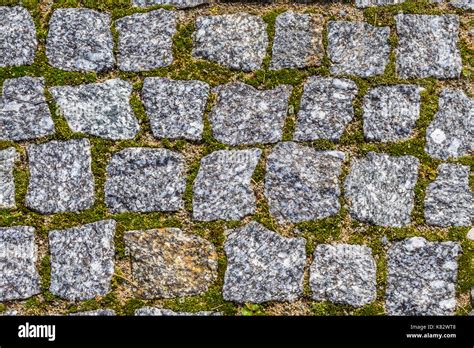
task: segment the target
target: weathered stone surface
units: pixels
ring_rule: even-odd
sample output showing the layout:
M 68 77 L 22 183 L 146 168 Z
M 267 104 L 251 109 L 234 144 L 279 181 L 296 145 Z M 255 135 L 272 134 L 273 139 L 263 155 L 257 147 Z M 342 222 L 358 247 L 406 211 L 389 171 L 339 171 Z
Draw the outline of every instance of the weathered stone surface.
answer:
M 364 8 L 374 6 L 379 6 L 390 5 L 399 4 L 404 2 L 407 0 L 355 0 L 355 3 L 356 7 L 360 8 Z
M 12 66 L 29 65 L 33 64 L 35 53 L 37 46 L 36 29 L 32 18 L 30 14 L 25 8 L 18 6 L 13 7 L 2 6 L 0 8 L 0 67 Z
M 173 36 L 176 32 L 177 19 L 176 12 L 159 9 L 159 10 L 143 13 L 138 13 L 121 18 L 115 22 L 116 27 L 119 35 L 118 40 L 118 46 L 117 63 L 120 70 L 127 71 L 144 71 L 167 66 L 173 62 L 172 41 Z
M 114 237 L 116 224 L 114 220 L 104 220 L 64 230 L 49 231 L 49 242 L 51 257 L 51 279 L 50 292 L 71 301 L 84 300 L 106 295 L 110 290 L 110 284 L 114 270 Z
M 196 30 L 194 34 L 194 41 L 193 56 L 216 62 L 226 67 L 233 69 L 247 71 L 256 70 L 260 68 L 265 57 L 268 44 L 268 39 L 266 29 L 267 26 L 261 17 L 255 16 L 245 13 L 236 13 L 223 15 L 198 17 L 196 21 Z
M 49 29 L 46 41 L 46 54 L 48 58 L 49 64 L 56 68 L 68 71 L 103 71 L 113 69 L 115 62 L 113 51 L 114 44 L 110 28 L 110 15 L 108 14 L 85 8 L 65 8 L 55 10 L 52 15 L 49 24 Z
M 332 61 L 331 72 L 338 75 L 343 74 L 354 75 L 366 77 L 383 74 L 386 66 L 389 60 L 390 48 L 388 40 L 390 33 L 390 27 L 378 27 L 370 25 L 364 22 L 330 21 L 328 27 L 328 54 L 331 61 Z
M 339 196 L 340 196 L 339 179 L 341 172 L 341 167 L 344 157 L 344 153 L 335 151 L 317 151 L 309 147 L 299 145 L 292 142 L 285 142 L 277 144 L 267 160 L 264 193 L 269 205 L 270 213 L 282 222 L 289 221 L 294 223 L 304 221 L 318 219 L 337 214 L 340 209 Z
M 35 263 L 37 259 L 37 248 L 34 242 L 34 228 L 27 226 L 16 226 L 14 227 L 0 227 L 0 301 L 5 301 L 19 299 L 24 299 L 40 293 L 40 277 L 35 267 Z
M 138 148 L 128 148 L 114 154 L 107 168 L 107 179 L 105 185 L 105 203 L 112 212 L 117 213 L 128 211 L 140 212 L 163 211 L 176 211 L 185 206 L 182 197 L 186 184 L 184 158 L 178 153 L 166 149 Z
M 318 139 L 329 139 L 335 141 L 339 139 L 343 133 L 346 126 L 354 117 L 353 101 L 358 91 L 357 86 L 353 81 L 346 79 L 325 78 L 314 76 L 310 76 L 304 86 L 304 91 L 301 100 L 301 105 L 297 117 L 294 136 L 294 140 L 301 141 L 310 141 Z
M 454 7 L 459 8 L 466 10 L 474 10 L 474 1 L 472 0 L 451 0 L 450 3 L 450 5 Z
M 28 189 L 26 196 L 26 205 L 30 208 L 41 213 L 48 214 L 63 212 L 81 211 L 91 207 L 94 202 L 94 180 L 91 168 L 91 153 L 89 140 L 84 139 L 64 141 L 53 141 L 41 144 L 32 144 L 28 145 L 29 168 L 30 175 Z
M 151 124 L 151 128 L 154 136 L 158 138 L 201 140 L 203 129 L 203 116 L 206 104 L 209 94 L 209 84 L 199 81 L 172 80 L 165 78 L 152 77 L 145 78 L 142 91 L 142 96 L 144 105 Z
M 129 98 L 133 88 L 129 82 L 119 79 L 114 79 L 99 83 L 95 83 L 76 86 L 63 86 L 50 88 L 50 91 L 73 132 L 80 132 L 112 140 L 131 139 L 136 135 L 139 129 L 139 125 L 137 120 L 129 103 Z
M 259 303 L 270 301 L 295 301 L 303 292 L 303 274 L 306 261 L 305 248 L 305 238 L 286 238 L 265 228 L 257 222 L 251 222 L 243 227 L 229 231 L 224 246 L 227 259 L 227 268 L 224 279 L 223 294 L 225 300 L 242 303 L 246 302 Z
M 421 96 L 420 98 L 421 87 L 414 85 L 391 85 L 389 86 L 380 86 L 368 91 L 364 98 L 363 109 L 363 116 L 364 122 L 363 126 L 365 138 L 370 141 L 390 142 L 404 140 L 408 139 L 412 133 L 420 113 Z
M 455 15 L 443 15 L 439 16 L 431 15 L 399 14 L 396 17 L 397 32 L 399 39 L 398 46 L 396 50 L 396 69 L 399 76 L 403 78 L 424 78 L 428 77 L 443 78 L 459 78 L 462 67 L 462 63 L 460 53 L 457 47 L 459 24 L 459 18 Z
M 350 171 L 345 181 L 345 197 L 352 217 L 361 221 L 380 226 L 401 227 L 410 223 L 411 219 L 410 215 L 414 206 L 414 189 L 418 176 L 419 160 L 412 156 L 395 157 L 384 154 L 369 152 L 366 158 L 356 159 L 352 163 Z
M 15 196 L 15 186 L 13 174 L 14 162 L 19 157 L 14 147 L 0 150 L 0 209 L 8 209 L 16 207 Z
M 20 78 L 6 79 L 3 84 L 3 88 L 2 97 L 0 101 L 0 140 L 10 140 L 15 141 L 28 140 L 52 134 L 54 133 L 54 125 L 44 94 L 44 78 L 21 77 Z
M 310 284 L 313 300 L 321 301 L 327 300 L 335 303 L 346 304 L 358 307 L 365 305 L 374 301 L 376 297 L 376 265 L 373 257 L 371 248 L 361 245 L 338 244 L 334 245 L 325 244 L 321 244 L 316 246 L 314 253 L 314 260 L 310 268 Z
M 114 310 L 108 309 L 97 309 L 99 310 L 95 310 L 83 312 L 78 312 L 69 314 L 69 316 L 115 316 L 116 314 Z
M 438 175 L 435 181 L 427 186 L 425 198 L 425 219 L 427 224 L 432 225 L 445 227 L 450 226 L 470 226 L 474 218 L 474 196 L 471 191 L 469 185 L 469 166 L 465 166 L 447 163 L 438 165 Z
M 467 234 L 467 238 L 474 241 L 474 227 L 472 227 Z
M 209 155 L 202 158 L 200 167 L 194 184 L 193 193 L 193 218 L 200 221 L 225 220 L 237 220 L 242 218 L 246 215 L 254 213 L 256 208 L 256 199 L 250 182 L 254 171 L 262 152 L 260 149 L 248 149 L 246 150 L 233 150 L 229 151 L 223 150 L 214 152 Z
M 439 159 L 457 158 L 468 154 L 474 150 L 474 99 L 469 98 L 466 94 L 459 90 L 444 89 L 440 94 L 438 107 L 438 111 L 434 119 L 427 129 L 426 138 L 426 146 L 425 151 L 433 157 Z
M 281 140 L 285 120 L 287 113 L 289 97 L 293 88 L 288 85 L 281 85 L 273 89 L 260 91 L 251 86 L 241 83 L 230 83 L 232 84 L 222 85 L 215 88 L 214 92 L 218 94 L 216 103 L 209 116 L 213 132 L 213 136 L 218 140 L 226 144 L 232 145 L 266 143 L 274 143 Z
M 162 229 L 130 231 L 125 233 L 124 238 L 126 248 L 131 256 L 132 270 L 134 280 L 138 286 L 135 290 L 138 296 L 148 299 L 153 298 L 167 298 L 196 295 L 204 293 L 217 277 L 217 254 L 212 243 L 196 235 L 186 233 L 176 228 L 167 228 Z
M 324 50 L 322 34 L 324 25 L 324 18 L 320 15 L 313 15 L 304 13 L 295 13 L 290 11 L 279 15 L 276 19 L 275 26 L 275 36 L 272 49 L 272 59 L 270 63 L 270 69 L 275 70 L 287 68 L 301 68 L 320 65 L 321 60 L 324 55 Z
M 132 0 L 132 2 L 134 6 L 143 7 L 148 7 L 158 5 L 170 5 L 175 7 L 179 9 L 182 8 L 186 8 L 195 7 L 200 5 L 209 3 L 211 1 L 209 0 Z
M 206 311 L 192 312 L 176 312 L 168 309 L 152 307 L 143 307 L 135 311 L 135 316 L 220 316 L 223 314 L 219 312 Z
M 397 243 L 390 248 L 387 255 L 388 261 L 388 271 L 385 307 L 388 315 L 453 315 L 456 306 L 455 287 L 457 275 L 457 258 L 461 250 L 459 244 L 454 242 L 429 242 L 421 237 L 414 237 Z

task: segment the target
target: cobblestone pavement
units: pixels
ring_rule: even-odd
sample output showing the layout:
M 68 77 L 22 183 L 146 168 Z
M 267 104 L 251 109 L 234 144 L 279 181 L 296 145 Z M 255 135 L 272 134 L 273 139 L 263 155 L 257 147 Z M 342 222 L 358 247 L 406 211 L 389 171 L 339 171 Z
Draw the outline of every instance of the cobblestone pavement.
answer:
M 474 127 L 474 10 L 472 0 L 417 2 L 406 0 L 356 0 L 351 3 L 311 3 L 221 4 L 204 0 L 134 0 L 126 4 L 101 4 L 84 9 L 67 2 L 69 8 L 46 1 L 24 6 L 0 6 L 0 185 L 0 313 L 13 314 L 204 316 L 215 315 L 454 315 L 468 315 L 472 309 L 473 205 Z

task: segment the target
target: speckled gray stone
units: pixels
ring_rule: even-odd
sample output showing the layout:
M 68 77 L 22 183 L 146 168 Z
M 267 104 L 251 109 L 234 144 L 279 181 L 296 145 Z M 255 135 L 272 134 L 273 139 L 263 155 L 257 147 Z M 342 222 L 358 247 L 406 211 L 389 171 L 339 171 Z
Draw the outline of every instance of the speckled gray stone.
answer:
M 214 93 L 218 93 L 216 103 L 209 116 L 214 137 L 221 142 L 230 145 L 266 143 L 274 143 L 281 140 L 283 129 L 288 107 L 288 100 L 292 90 L 292 87 L 288 85 L 281 85 L 273 89 L 267 90 L 258 90 L 251 86 L 239 82 L 219 86 L 214 89 Z
M 321 244 L 316 246 L 314 253 L 314 260 L 310 268 L 310 285 L 312 292 L 312 300 L 321 301 L 327 300 L 335 303 L 353 305 L 351 306 L 359 307 L 372 302 L 376 299 L 376 265 L 373 257 L 371 248 L 361 245 L 337 244 L 333 245 L 325 244 Z
M 20 78 L 6 79 L 3 84 L 3 88 L 2 97 L 0 101 L 0 140 L 18 141 L 35 139 L 36 138 L 53 134 L 55 130 L 54 125 L 44 94 L 44 78 L 21 77 Z
M 358 91 L 357 86 L 353 81 L 346 79 L 324 78 L 311 75 L 305 83 L 299 112 L 297 116 L 294 136 L 294 140 L 299 141 L 310 141 L 320 139 L 326 139 L 337 141 L 343 133 L 346 126 L 354 117 L 353 101 Z
M 105 296 L 110 290 L 110 284 L 114 270 L 114 256 L 115 250 L 114 241 L 116 222 L 112 220 L 104 220 L 64 230 L 49 231 L 49 242 L 51 258 L 51 282 L 50 289 L 51 293 L 71 301 L 92 299 L 97 296 Z
M 268 44 L 268 39 L 266 30 L 267 26 L 261 17 L 255 16 L 245 13 L 237 13 L 223 15 L 198 17 L 196 21 L 196 30 L 194 34 L 194 41 L 193 56 L 216 62 L 226 67 L 237 70 L 250 71 L 260 69 L 263 62 Z
M 405 2 L 407 0 L 355 0 L 355 3 L 356 7 L 360 8 L 364 8 L 368 7 L 377 6 L 391 5 L 398 4 Z
M 133 279 L 135 283 L 134 290 L 139 297 L 147 299 L 158 298 L 168 298 L 197 295 L 205 293 L 217 277 L 218 258 L 213 244 L 197 235 L 186 233 L 176 228 L 167 228 L 163 229 L 128 231 L 124 236 L 125 247 L 131 258 Z
M 147 115 L 150 120 L 152 132 L 155 137 L 160 138 L 197 140 L 201 140 L 203 129 L 203 116 L 210 89 L 208 84 L 204 82 L 192 80 L 173 80 L 165 78 L 153 77 L 145 78 L 142 91 L 142 96 Z
M 284 142 L 277 145 L 267 158 L 264 194 L 268 202 L 270 213 L 280 221 L 298 222 L 324 218 L 338 213 L 340 209 L 339 196 L 340 196 L 339 179 L 341 172 L 341 166 L 344 159 L 344 153 L 336 151 L 317 151 L 312 148 L 304 146 L 291 142 Z
M 334 21 L 330 21 L 328 25 L 328 55 L 332 63 L 331 72 L 338 75 L 345 74 L 366 77 L 383 74 L 386 66 L 389 60 L 390 46 L 388 41 L 390 33 L 390 27 L 376 27 L 364 22 Z
M 94 188 L 94 180 L 91 168 L 91 153 L 89 140 L 84 139 L 64 141 L 53 141 L 41 144 L 28 144 L 29 171 L 30 175 L 28 189 L 25 202 L 28 207 L 43 214 L 50 214 L 62 212 L 72 212 L 84 210 L 91 207 L 95 201 Z
M 11 147 L 0 151 L 0 209 L 10 209 L 16 207 L 15 196 L 15 186 L 13 174 L 14 163 L 19 157 L 14 147 Z
M 121 18 L 115 22 L 118 33 L 118 46 L 117 63 L 120 70 L 127 71 L 144 71 L 167 66 L 171 64 L 173 60 L 172 42 L 173 36 L 176 32 L 177 19 L 176 12 L 159 9 L 159 10 L 143 13 L 138 13 Z
M 286 238 L 268 229 L 256 222 L 251 222 L 243 227 L 227 231 L 228 235 L 224 244 L 224 248 L 227 258 L 227 267 L 224 279 L 223 294 L 224 300 L 242 303 L 248 302 L 255 303 L 260 303 L 268 301 L 295 301 L 303 292 L 303 276 L 306 260 L 305 247 L 306 241 L 302 238 Z
M 0 227 L 0 301 L 5 301 L 19 299 L 24 299 L 40 293 L 40 278 L 35 266 L 37 259 L 37 248 L 34 242 L 34 236 L 35 228 L 27 226 L 16 226 L 14 227 Z
M 464 92 L 457 90 L 443 89 L 439 98 L 438 111 L 434 119 L 427 129 L 426 138 L 426 146 L 425 151 L 434 158 L 440 159 L 457 158 L 468 154 L 474 152 L 474 99 L 469 98 Z
M 414 237 L 397 243 L 390 248 L 387 254 L 388 266 L 387 286 L 385 304 L 387 315 L 454 315 L 456 304 L 455 290 L 457 275 L 457 258 L 462 249 L 457 242 L 429 242 L 421 237 Z
M 107 167 L 107 174 L 105 186 L 105 202 L 107 206 L 113 213 L 117 213 L 129 211 L 140 212 L 165 211 L 175 211 L 185 206 L 182 197 L 186 184 L 184 159 L 182 155 L 166 149 L 144 148 L 128 148 L 114 154 Z
M 46 54 L 50 65 L 56 68 L 68 71 L 103 71 L 113 69 L 115 62 L 113 51 L 114 44 L 110 28 L 110 16 L 109 14 L 85 8 L 66 8 L 54 10 L 49 23 L 49 29 L 46 41 Z
M 69 314 L 69 316 L 115 316 L 116 314 L 114 310 L 108 309 L 100 309 L 96 310 L 82 312 L 78 312 Z
M 396 51 L 396 68 L 398 75 L 402 78 L 420 78 L 433 77 L 442 79 L 447 78 L 458 78 L 461 72 L 462 64 L 460 53 L 457 47 L 459 24 L 459 19 L 457 15 L 443 15 L 439 16 L 433 15 L 399 14 L 395 17 L 399 41 Z
M 345 197 L 351 216 L 355 219 L 375 225 L 390 227 L 400 227 L 411 223 L 411 215 L 414 205 L 414 189 L 418 176 L 419 160 L 412 156 L 395 157 L 384 154 L 369 152 L 366 157 L 353 160 L 350 171 L 345 181 Z
M 135 316 L 220 316 L 223 314 L 219 312 L 206 311 L 192 312 L 176 312 L 168 309 L 152 307 L 143 307 L 135 311 Z
M 113 79 L 100 83 L 95 83 L 76 86 L 63 86 L 50 88 L 50 91 L 54 98 L 72 131 L 84 133 L 111 140 L 132 139 L 137 133 L 139 129 L 139 124 L 129 103 L 129 98 L 132 91 L 132 86 L 129 82 L 119 79 Z
M 472 0 L 451 0 L 450 3 L 450 5 L 454 7 L 459 8 L 466 10 L 474 10 L 474 1 Z
M 320 65 L 322 59 L 324 55 L 323 37 L 324 20 L 321 15 L 313 15 L 305 13 L 296 13 L 289 11 L 277 16 L 275 24 L 275 36 L 272 49 L 272 59 L 270 63 L 270 69 L 275 70 L 287 68 L 301 68 Z
M 133 5 L 139 7 L 148 7 L 158 5 L 170 5 L 175 7 L 179 9 L 186 8 L 195 7 L 200 5 L 209 3 L 211 1 L 209 0 L 132 0 Z
M 474 219 L 474 196 L 469 187 L 469 166 L 465 166 L 447 163 L 438 165 L 438 175 L 435 181 L 428 185 L 425 197 L 425 219 L 427 224 L 432 225 L 445 227 L 450 226 L 471 226 Z
M 387 86 L 380 86 L 368 91 L 364 97 L 363 106 L 363 129 L 366 140 L 371 141 L 392 142 L 406 140 L 411 136 L 420 112 L 421 96 L 420 98 L 421 87 L 414 85 L 391 85 Z
M 193 194 L 193 218 L 200 221 L 227 220 L 238 220 L 249 214 L 254 214 L 256 207 L 256 199 L 251 184 L 251 178 L 262 152 L 260 149 L 249 149 L 245 150 L 222 150 L 214 152 L 209 155 L 202 158 L 200 167 L 194 183 Z
M 33 65 L 35 53 L 37 46 L 36 29 L 32 18 L 30 14 L 25 8 L 18 6 L 13 7 L 1 6 L 0 9 L 0 67 L 27 65 Z

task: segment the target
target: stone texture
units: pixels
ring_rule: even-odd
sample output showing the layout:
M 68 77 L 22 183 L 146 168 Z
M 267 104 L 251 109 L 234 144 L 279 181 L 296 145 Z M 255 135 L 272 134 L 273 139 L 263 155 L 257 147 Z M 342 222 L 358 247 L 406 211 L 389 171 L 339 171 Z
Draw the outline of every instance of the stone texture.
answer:
M 295 301 L 303 292 L 303 274 L 306 261 L 305 248 L 305 238 L 286 238 L 265 228 L 257 222 L 251 222 L 243 227 L 229 231 L 224 245 L 224 249 L 227 257 L 227 268 L 224 279 L 223 294 L 225 300 L 243 303 L 247 302 L 258 303 L 269 301 Z
M 68 71 L 96 71 L 100 72 L 112 69 L 115 63 L 113 52 L 114 43 L 110 28 L 110 15 L 108 14 L 85 8 L 65 8 L 55 10 L 52 15 L 49 24 L 49 29 L 46 41 L 46 53 L 50 65 L 56 68 Z
M 118 33 L 118 46 L 117 63 L 120 70 L 127 71 L 144 71 L 167 66 L 173 62 L 172 40 L 173 36 L 176 32 L 177 19 L 176 12 L 159 9 L 159 10 L 143 13 L 138 13 L 121 18 L 115 22 Z
M 132 2 L 134 6 L 143 7 L 148 7 L 158 5 L 170 5 L 175 7 L 179 9 L 186 8 L 195 7 L 203 4 L 207 4 L 211 1 L 209 0 L 132 0 Z
M 420 98 L 421 87 L 414 85 L 393 85 L 389 86 L 380 86 L 368 91 L 364 98 L 363 109 L 363 116 L 364 122 L 363 126 L 365 138 L 370 141 L 391 142 L 405 140 L 411 136 L 420 112 L 421 96 Z
M 91 153 L 89 140 L 84 139 L 64 141 L 53 141 L 41 144 L 28 144 L 29 170 L 30 175 L 28 189 L 25 202 L 28 207 L 43 214 L 50 214 L 62 212 L 72 212 L 84 210 L 91 207 L 95 201 L 94 188 L 94 180 L 91 168 Z
M 219 312 L 206 311 L 192 312 L 177 312 L 167 309 L 152 307 L 143 307 L 135 311 L 135 316 L 220 316 L 223 314 Z
M 0 9 L 0 67 L 29 65 L 33 64 L 35 53 L 37 46 L 36 29 L 32 18 L 30 14 L 25 8 L 18 6 L 13 7 L 1 6 Z
M 355 159 L 351 166 L 350 172 L 345 181 L 345 196 L 351 216 L 355 219 L 375 225 L 390 227 L 399 227 L 407 225 L 412 221 L 410 216 L 414 206 L 414 189 L 418 176 L 419 160 L 412 156 L 405 156 L 397 157 L 369 152 L 365 158 Z
M 474 10 L 474 1 L 472 0 L 451 0 L 450 3 L 450 5 L 454 7 L 459 8 L 466 10 Z
M 20 78 L 6 79 L 3 84 L 3 88 L 2 97 L 0 101 L 0 140 L 18 141 L 27 140 L 31 140 L 40 137 L 50 135 L 54 133 L 54 125 L 44 94 L 44 78 L 21 77 Z
M 5 301 L 19 299 L 25 299 L 40 293 L 40 278 L 35 266 L 37 259 L 37 248 L 34 242 L 34 228 L 27 226 L 17 226 L 13 227 L 0 227 L 0 301 Z
M 445 227 L 452 226 L 471 226 L 474 219 L 474 196 L 469 187 L 469 166 L 465 166 L 454 164 L 446 164 L 438 165 L 438 175 L 435 181 L 428 185 L 425 197 L 425 219 L 427 224 L 432 225 Z
M 13 172 L 15 162 L 19 157 L 14 147 L 0 150 L 0 209 L 10 209 L 16 207 L 15 194 L 15 186 Z
M 460 53 L 457 47 L 459 24 L 459 18 L 455 15 L 443 15 L 439 16 L 431 15 L 397 14 L 396 19 L 397 32 L 399 39 L 398 46 L 396 50 L 396 68 L 398 75 L 402 78 L 424 78 L 429 77 L 442 78 L 456 78 L 460 76 L 462 65 Z
M 426 138 L 426 146 L 425 151 L 433 157 L 439 159 L 457 158 L 471 153 L 474 149 L 474 99 L 469 98 L 466 94 L 459 90 L 443 89 L 439 98 L 438 111 L 434 119 L 427 129 Z
M 265 56 L 268 43 L 268 39 L 266 30 L 267 26 L 261 17 L 255 16 L 245 13 L 237 13 L 223 15 L 198 17 L 196 21 L 196 30 L 194 34 L 194 42 L 193 55 L 194 57 L 206 59 L 220 64 L 226 67 L 237 70 L 250 71 L 260 69 Z
M 474 241 L 474 227 L 472 227 L 467 234 L 467 238 Z
M 266 143 L 274 143 L 281 140 L 285 120 L 287 113 L 289 97 L 293 88 L 288 85 L 281 85 L 273 89 L 267 90 L 258 90 L 251 86 L 241 83 L 230 83 L 232 84 L 222 85 L 215 88 L 213 92 L 218 93 L 216 103 L 209 116 L 214 137 L 221 142 L 230 145 Z
M 98 296 L 105 296 L 110 290 L 110 284 L 114 271 L 114 240 L 116 223 L 113 219 L 100 221 L 64 230 L 49 231 L 49 242 L 51 258 L 51 282 L 50 289 L 51 293 L 71 301 L 85 300 L 94 298 Z
M 69 316 L 115 316 L 116 314 L 114 310 L 108 309 L 100 309 L 96 310 L 82 312 L 78 312 L 69 314 Z
M 138 212 L 167 211 L 175 211 L 181 209 L 184 205 L 182 197 L 186 184 L 184 156 L 166 149 L 138 148 L 128 148 L 114 154 L 107 167 L 107 177 L 105 185 L 105 202 L 107 206 L 113 213 L 117 213 L 129 211 Z
M 132 231 L 126 232 L 124 238 L 126 248 L 131 257 L 133 278 L 137 285 L 135 289 L 137 295 L 145 299 L 189 296 L 201 294 L 207 291 L 209 287 L 217 278 L 217 254 L 212 243 L 196 235 L 186 233 L 176 228 Z
M 421 237 L 414 237 L 397 243 L 390 248 L 387 254 L 388 262 L 388 271 L 385 307 L 388 315 L 453 315 L 456 306 L 455 287 L 457 275 L 457 258 L 461 250 L 459 244 L 454 242 L 429 242 Z
M 203 116 L 206 104 L 209 94 L 209 84 L 200 81 L 190 80 L 172 80 L 165 78 L 152 77 L 145 78 L 142 91 L 142 97 L 146 112 L 150 121 L 153 134 L 156 138 L 199 140 L 201 139 L 203 130 Z
M 330 21 L 328 27 L 328 55 L 332 63 L 331 72 L 338 75 L 345 74 L 366 77 L 383 74 L 386 66 L 389 60 L 390 48 L 388 40 L 390 33 L 390 27 L 378 27 L 370 25 L 364 22 Z
M 270 63 L 270 69 L 275 70 L 289 68 L 301 68 L 320 65 L 322 59 L 324 55 L 323 36 L 324 18 L 320 15 L 313 15 L 305 13 L 296 13 L 289 11 L 277 16 L 275 24 L 275 36 L 272 49 L 272 59 Z
M 353 81 L 346 79 L 325 78 L 314 76 L 310 76 L 305 84 L 300 107 L 297 117 L 294 136 L 294 140 L 299 141 L 310 141 L 320 139 L 326 139 L 337 141 L 343 133 L 346 126 L 354 117 L 353 101 L 358 91 L 357 86 Z
M 201 165 L 194 183 L 193 194 L 193 218 L 200 221 L 227 220 L 238 220 L 249 214 L 254 214 L 256 207 L 256 199 L 250 182 L 254 171 L 262 152 L 260 149 L 249 149 L 245 150 L 224 150 L 216 151 L 201 159 Z
M 373 257 L 371 248 L 361 245 L 338 244 L 334 245 L 325 244 L 321 244 L 316 246 L 314 253 L 314 260 L 310 268 L 310 285 L 312 292 L 312 300 L 321 301 L 327 300 L 331 302 L 359 307 L 372 302 L 376 299 L 376 265 Z
M 132 86 L 129 82 L 119 79 L 114 79 L 99 83 L 95 83 L 76 86 L 71 86 L 51 87 L 50 91 L 73 132 L 79 132 L 111 140 L 131 139 L 135 137 L 139 129 L 139 125 L 137 120 L 129 103 L 130 95 L 132 91 Z
M 341 172 L 341 166 L 344 159 L 344 153 L 335 151 L 317 151 L 310 147 L 302 146 L 292 142 L 284 142 L 277 145 L 268 157 L 266 165 L 266 170 L 264 194 L 268 202 L 270 213 L 282 222 L 288 221 L 293 223 L 324 218 L 338 213 L 340 209 L 339 196 L 340 196 L 339 179 Z
M 406 1 L 407 0 L 355 0 L 355 3 L 356 7 L 361 8 L 376 6 L 393 5 L 402 3 Z

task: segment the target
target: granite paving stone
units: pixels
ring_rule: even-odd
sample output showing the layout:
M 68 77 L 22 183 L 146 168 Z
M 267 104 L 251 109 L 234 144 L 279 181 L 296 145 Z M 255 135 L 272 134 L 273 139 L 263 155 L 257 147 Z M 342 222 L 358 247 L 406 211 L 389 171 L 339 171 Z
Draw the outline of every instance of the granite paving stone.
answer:
M 265 90 L 259 90 L 251 86 L 241 83 L 230 83 L 232 84 L 222 85 L 215 88 L 213 92 L 217 93 L 217 100 L 209 116 L 214 137 L 218 140 L 229 145 L 240 145 L 245 144 L 249 145 L 261 143 L 274 143 L 281 140 L 288 107 L 288 102 L 292 89 L 290 85 L 281 85 L 273 89 Z
M 98 296 L 104 296 L 111 291 L 111 280 L 114 273 L 114 260 L 115 250 L 114 241 L 116 224 L 115 220 L 103 220 L 92 223 L 63 230 L 54 230 L 49 232 L 49 242 L 51 258 L 51 279 L 50 290 L 52 294 L 59 296 L 70 301 L 75 301 L 92 299 Z

